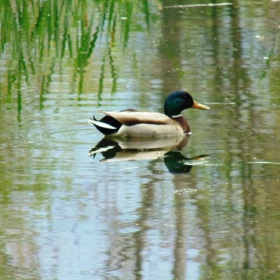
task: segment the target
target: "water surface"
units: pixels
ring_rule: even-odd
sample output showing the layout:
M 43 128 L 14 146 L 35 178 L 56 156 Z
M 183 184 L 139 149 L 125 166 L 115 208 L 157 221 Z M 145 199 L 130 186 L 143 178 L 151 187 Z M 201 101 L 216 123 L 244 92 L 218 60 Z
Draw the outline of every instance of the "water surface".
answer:
M 2 1 L 0 5 L 1 52 L 0 83 L 0 196 L 1 223 L 0 268 L 1 279 L 203 279 L 279 279 L 280 268 L 280 211 L 278 195 L 280 184 L 279 120 L 280 116 L 279 1 L 237 1 L 209 6 L 210 2 L 138 1 L 49 1 Z M 162 112 L 164 100 L 169 93 L 180 89 L 187 90 L 200 102 L 210 107 L 211 111 L 188 110 L 183 113 L 190 123 L 193 132 L 183 147 L 153 149 L 133 143 L 104 142 L 100 133 L 87 124 L 87 119 L 99 109 L 114 110 L 137 108 Z

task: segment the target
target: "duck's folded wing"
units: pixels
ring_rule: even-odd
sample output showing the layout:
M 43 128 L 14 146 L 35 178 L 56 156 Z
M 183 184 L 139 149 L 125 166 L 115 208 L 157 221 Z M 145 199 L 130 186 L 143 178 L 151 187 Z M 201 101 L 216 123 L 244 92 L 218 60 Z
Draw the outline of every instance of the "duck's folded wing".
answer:
M 141 123 L 154 124 L 170 124 L 174 121 L 167 116 L 163 114 L 154 112 L 131 111 L 113 112 L 103 111 L 98 111 L 117 120 L 121 123 L 127 125 L 133 125 Z

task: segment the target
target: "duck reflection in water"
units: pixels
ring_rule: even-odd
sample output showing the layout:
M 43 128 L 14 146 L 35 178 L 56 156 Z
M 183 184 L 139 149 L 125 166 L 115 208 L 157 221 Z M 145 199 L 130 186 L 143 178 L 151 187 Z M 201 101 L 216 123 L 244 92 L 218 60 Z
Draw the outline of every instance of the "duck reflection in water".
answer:
M 89 155 L 95 158 L 96 154 L 101 154 L 104 158 L 100 161 L 107 162 L 125 161 L 148 160 L 152 160 L 160 158 L 163 158 L 168 171 L 175 174 L 178 173 L 189 173 L 196 161 L 205 159 L 209 155 L 201 155 L 190 158 L 183 156 L 180 150 L 187 146 L 190 135 L 185 135 L 183 136 L 169 137 L 157 139 L 132 139 L 128 140 L 122 139 L 103 138 L 97 145 L 89 150 Z

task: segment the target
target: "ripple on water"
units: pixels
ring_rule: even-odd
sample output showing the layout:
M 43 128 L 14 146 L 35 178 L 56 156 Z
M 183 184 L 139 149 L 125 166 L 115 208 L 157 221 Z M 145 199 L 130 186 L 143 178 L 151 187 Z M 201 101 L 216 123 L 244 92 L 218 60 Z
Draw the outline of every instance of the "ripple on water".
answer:
M 91 144 L 96 142 L 100 140 L 100 135 L 98 135 L 91 130 L 89 129 L 67 129 L 63 130 L 49 132 L 45 132 L 41 135 L 44 140 L 51 141 L 55 143 L 72 144 Z

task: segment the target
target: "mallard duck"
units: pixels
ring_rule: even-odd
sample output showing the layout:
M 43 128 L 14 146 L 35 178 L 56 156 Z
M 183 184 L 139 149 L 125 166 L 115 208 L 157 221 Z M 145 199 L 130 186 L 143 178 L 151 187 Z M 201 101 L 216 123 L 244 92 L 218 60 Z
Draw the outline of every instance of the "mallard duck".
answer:
M 167 98 L 164 105 L 164 114 L 155 112 L 147 112 L 130 109 L 117 112 L 99 111 L 105 115 L 101 120 L 97 120 L 94 116 L 87 121 L 93 125 L 102 133 L 106 136 L 113 137 L 135 137 L 139 138 L 150 137 L 163 137 L 175 135 L 182 135 L 190 133 L 190 127 L 186 119 L 182 115 L 182 110 L 190 108 L 195 108 L 205 110 L 211 109 L 210 108 L 195 101 L 190 94 L 184 91 L 177 91 L 170 94 Z

